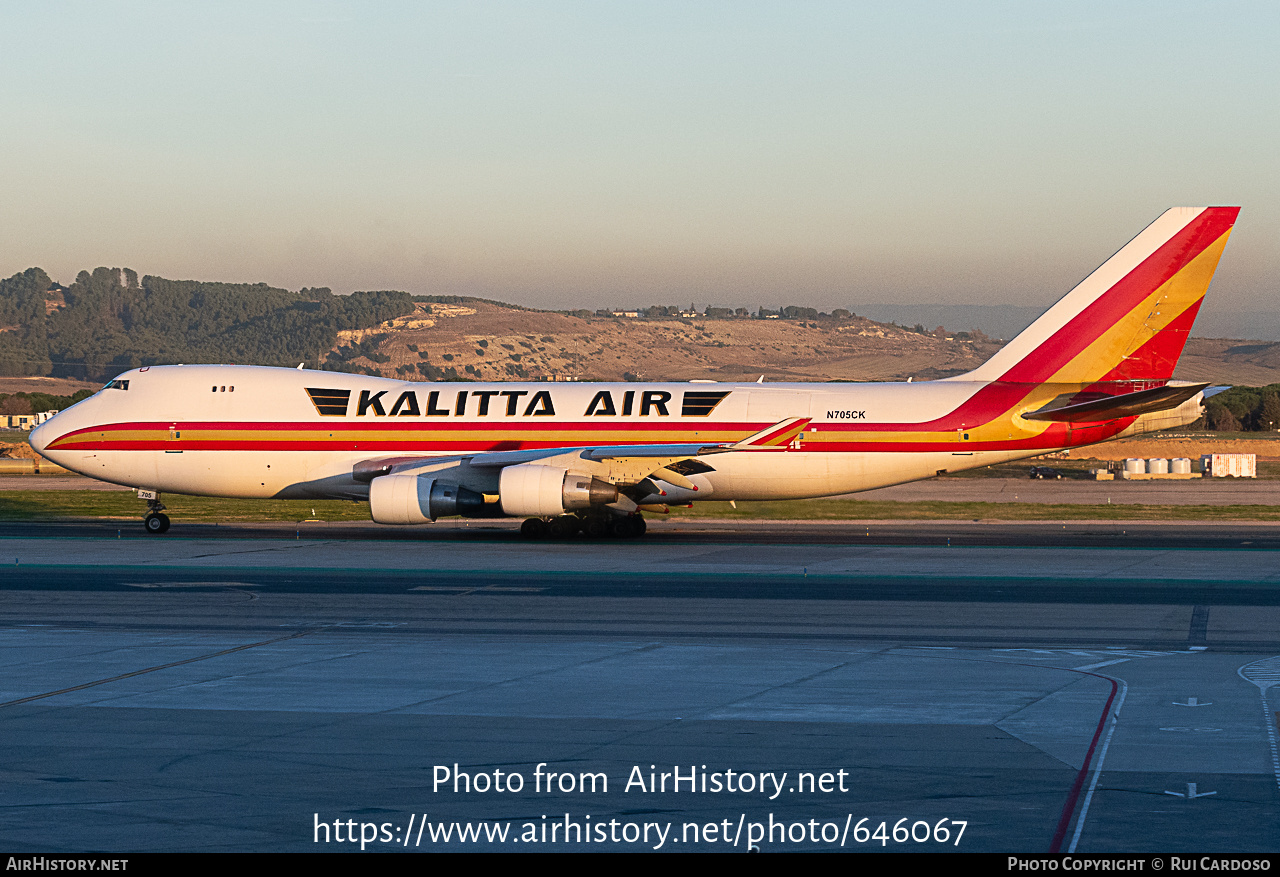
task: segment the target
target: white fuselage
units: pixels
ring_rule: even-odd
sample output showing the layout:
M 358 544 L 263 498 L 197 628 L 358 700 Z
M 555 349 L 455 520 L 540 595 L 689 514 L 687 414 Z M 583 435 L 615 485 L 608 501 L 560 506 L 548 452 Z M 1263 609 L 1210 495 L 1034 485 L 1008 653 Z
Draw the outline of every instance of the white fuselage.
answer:
M 356 464 L 381 458 L 437 457 L 453 466 L 458 459 L 493 451 L 685 442 L 733 442 L 789 417 L 811 420 L 801 438 L 780 452 L 716 454 L 711 471 L 693 476 L 699 499 L 786 499 L 844 494 L 1045 453 L 1064 445 L 1038 425 L 1011 418 L 996 429 L 975 400 L 987 384 L 959 381 L 873 384 L 595 383 L 448 384 L 407 382 L 340 373 L 245 366 L 164 366 L 129 371 L 94 396 L 61 413 L 32 433 L 32 444 L 45 456 L 69 469 L 109 482 L 173 493 L 235 497 L 365 498 L 369 484 L 352 476 Z M 493 490 L 494 472 L 466 471 L 476 490 Z M 694 499 L 677 491 L 668 500 Z

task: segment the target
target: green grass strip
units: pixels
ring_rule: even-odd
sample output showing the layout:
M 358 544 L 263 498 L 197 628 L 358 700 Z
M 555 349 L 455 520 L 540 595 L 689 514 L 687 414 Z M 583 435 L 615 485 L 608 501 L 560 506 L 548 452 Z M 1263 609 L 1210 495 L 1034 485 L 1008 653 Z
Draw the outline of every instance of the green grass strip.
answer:
M 923 501 L 869 501 L 820 499 L 770 502 L 738 502 L 736 510 L 724 502 L 706 502 L 695 504 L 694 508 L 672 508 L 670 517 L 684 519 L 713 518 L 735 519 L 900 520 L 1172 520 L 1223 520 L 1280 521 L 1280 507 L 1261 505 L 1222 505 L 1062 504 Z
M 718 518 L 751 520 L 977 520 L 1219 520 L 1280 521 L 1280 506 L 1230 505 L 1048 504 L 923 501 L 907 502 L 840 500 L 739 502 L 735 510 L 726 502 L 701 502 L 693 508 L 673 508 L 670 516 L 650 515 L 650 519 L 691 520 Z M 326 521 L 369 521 L 368 504 L 333 500 L 254 500 L 180 496 L 166 493 L 162 498 L 171 519 L 204 522 L 261 522 L 302 521 L 313 517 Z M 140 520 L 147 506 L 130 491 L 20 491 L 0 491 L 0 521 L 48 521 L 70 519 L 99 519 Z
M 208 522 L 257 522 L 300 521 L 314 517 L 326 521 L 369 520 L 368 504 L 334 500 L 313 501 L 295 500 L 254 500 L 183 496 L 165 493 L 162 497 L 167 513 L 173 520 Z M 0 521 L 43 521 L 90 518 L 101 519 L 140 520 L 146 512 L 146 503 L 130 491 L 8 491 L 0 492 Z

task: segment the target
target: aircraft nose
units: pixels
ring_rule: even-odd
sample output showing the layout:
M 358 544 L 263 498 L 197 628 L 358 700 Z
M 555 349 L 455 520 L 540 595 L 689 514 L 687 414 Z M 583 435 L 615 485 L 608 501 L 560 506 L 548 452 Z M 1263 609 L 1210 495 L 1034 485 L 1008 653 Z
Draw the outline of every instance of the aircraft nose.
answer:
M 36 452 L 43 455 L 44 451 L 52 437 L 49 428 L 49 421 L 35 427 L 30 433 L 28 439 L 31 446 Z
M 33 450 L 52 462 L 61 462 L 54 459 L 54 455 L 61 456 L 59 452 L 55 451 L 51 453 L 48 449 L 49 445 L 55 443 L 61 433 L 66 431 L 66 423 L 54 424 L 55 417 L 48 420 L 32 429 L 28 436 L 28 441 Z

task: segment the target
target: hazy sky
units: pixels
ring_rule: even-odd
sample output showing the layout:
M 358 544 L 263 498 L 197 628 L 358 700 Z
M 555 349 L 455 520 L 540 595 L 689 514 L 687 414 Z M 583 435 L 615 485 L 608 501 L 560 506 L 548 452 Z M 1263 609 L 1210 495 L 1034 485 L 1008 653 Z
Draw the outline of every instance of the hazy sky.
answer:
M 38 265 L 65 284 L 80 270 L 106 264 L 176 278 L 474 295 L 558 308 L 661 303 L 838 307 L 872 301 L 1049 304 L 1170 205 L 1241 204 L 1244 209 L 1206 309 L 1280 309 L 1276 278 L 1280 262 L 1280 4 L 1265 2 L 882 3 L 542 2 L 32 3 L 0 2 L 0 276 Z

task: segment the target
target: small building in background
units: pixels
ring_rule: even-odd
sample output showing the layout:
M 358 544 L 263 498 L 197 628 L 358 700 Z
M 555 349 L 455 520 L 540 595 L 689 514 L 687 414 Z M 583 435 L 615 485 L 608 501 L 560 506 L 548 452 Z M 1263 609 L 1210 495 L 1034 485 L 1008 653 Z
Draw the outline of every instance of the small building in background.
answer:
M 1256 478 L 1256 454 L 1235 453 L 1233 454 L 1206 454 L 1201 456 L 1201 469 L 1204 477 L 1224 477 L 1228 476 Z
M 56 409 L 32 414 L 18 414 L 0 415 L 0 426 L 10 429 L 19 429 L 28 431 L 47 421 L 59 412 Z

